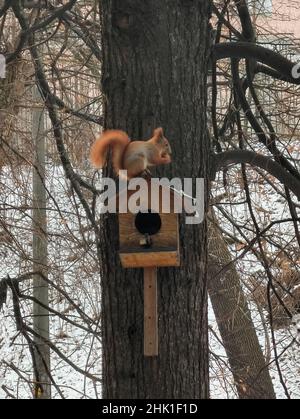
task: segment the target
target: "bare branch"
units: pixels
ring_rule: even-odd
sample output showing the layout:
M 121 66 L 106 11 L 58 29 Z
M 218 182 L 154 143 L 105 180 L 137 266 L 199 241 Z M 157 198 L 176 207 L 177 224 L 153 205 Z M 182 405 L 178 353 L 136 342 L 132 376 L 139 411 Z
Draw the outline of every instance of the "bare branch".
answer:
M 228 43 L 221 43 L 214 46 L 215 59 L 218 60 L 226 58 L 249 59 L 254 59 L 272 68 L 277 71 L 277 73 L 281 74 L 286 77 L 289 82 L 295 84 L 300 85 L 300 78 L 296 79 L 292 77 L 292 70 L 296 64 L 290 61 L 277 52 L 268 49 L 256 44 L 244 42 L 230 42 Z
M 239 73 L 239 59 L 232 59 L 232 74 L 235 90 L 240 104 L 246 116 L 257 136 L 260 142 L 266 146 L 269 151 L 273 154 L 274 158 L 296 178 L 300 181 L 300 174 L 283 155 L 277 147 L 276 142 L 276 135 L 272 132 L 272 128 L 269 123 L 267 128 L 270 128 L 271 134 L 270 138 L 266 136 L 264 131 L 251 109 L 251 107 L 246 97 L 245 93 L 241 84 Z M 258 102 L 256 99 L 254 89 L 251 90 L 255 103 L 258 104 Z M 248 71 L 248 85 L 252 84 L 251 76 Z M 264 120 L 267 121 L 267 118 L 260 106 L 259 112 L 265 116 Z
M 71 9 L 75 4 L 77 0 L 70 0 L 70 1 L 61 7 L 53 9 L 56 11 L 53 14 L 46 18 L 42 21 L 32 26 L 27 32 L 31 32 L 31 33 L 42 29 L 49 25 L 53 21 L 58 18 L 61 18 L 65 12 Z
M 237 8 L 242 27 L 242 32 L 243 36 L 246 40 L 251 42 L 255 41 L 255 32 L 253 26 L 251 17 L 249 11 L 248 5 L 246 1 L 247 0 L 234 0 L 235 4 Z
M 7 64 L 14 61 L 19 55 L 22 50 L 26 44 L 28 40 L 30 35 L 35 32 L 44 28 L 57 18 L 61 18 L 66 11 L 71 9 L 76 2 L 76 0 L 70 0 L 70 2 L 59 8 L 50 16 L 41 22 L 34 25 L 26 29 L 22 28 L 22 30 L 20 34 L 20 38 L 19 42 L 15 51 L 7 56 L 6 59 Z
M 58 117 L 55 108 L 55 102 L 52 97 L 51 90 L 47 81 L 39 54 L 37 49 L 33 42 L 32 35 L 29 35 L 30 47 L 30 51 L 34 62 L 36 79 L 42 95 L 44 99 L 53 128 L 53 132 L 60 158 L 67 177 L 70 181 L 86 213 L 87 217 L 93 226 L 96 233 L 99 234 L 99 228 L 95 221 L 94 217 L 89 206 L 80 189 L 80 186 L 78 180 L 78 175 L 76 176 L 64 145 L 62 133 L 62 125 L 61 121 Z M 28 24 L 26 19 L 18 5 L 14 4 L 13 9 L 22 29 L 26 32 L 28 29 Z
M 231 150 L 215 155 L 215 162 L 217 171 L 232 164 L 248 164 L 255 167 L 256 166 L 267 171 L 270 174 L 276 178 L 284 185 L 288 187 L 297 197 L 300 201 L 300 183 L 297 179 L 284 169 L 281 165 L 270 158 L 254 152 L 246 150 Z
M 222 22 L 240 41 L 244 41 L 246 40 L 242 34 L 227 21 L 224 17 L 223 13 L 219 11 L 217 7 L 212 3 L 212 9 L 218 18 L 220 22 Z

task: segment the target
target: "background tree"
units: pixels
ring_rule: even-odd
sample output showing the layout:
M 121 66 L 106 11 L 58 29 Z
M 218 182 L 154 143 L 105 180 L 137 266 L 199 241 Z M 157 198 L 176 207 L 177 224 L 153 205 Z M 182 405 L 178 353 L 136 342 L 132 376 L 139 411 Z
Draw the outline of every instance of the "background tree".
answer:
M 45 339 L 49 340 L 49 313 L 47 309 L 49 305 L 49 287 L 43 276 L 47 277 L 48 264 L 47 257 L 48 252 L 47 247 L 47 218 L 46 207 L 45 170 L 46 148 L 44 113 L 42 107 L 40 94 L 35 86 L 33 92 L 33 98 L 36 107 L 33 111 L 32 115 L 33 137 L 33 144 L 35 144 L 35 157 L 33 175 L 33 242 L 32 246 L 33 256 L 33 272 L 42 272 L 44 276 L 36 275 L 33 278 L 33 296 L 35 300 L 33 303 L 33 326 L 34 330 L 37 335 L 34 340 L 35 346 L 35 378 L 36 382 L 35 397 L 45 399 L 51 398 L 50 373 L 50 347 L 38 336 L 41 335 Z
M 235 382 L 240 399 L 274 399 L 276 398 L 267 363 L 260 345 L 252 319 L 251 314 L 243 288 L 241 278 L 236 268 L 232 263 L 232 257 L 228 245 L 224 239 L 216 218 L 213 212 L 210 213 L 208 248 L 208 271 L 209 275 L 208 286 L 209 295 L 223 343 L 225 349 L 227 354 L 229 363 Z
M 174 156 L 172 168 L 168 170 L 168 176 L 208 178 L 210 148 L 206 131 L 206 119 L 203 111 L 206 107 L 206 80 L 208 60 L 210 51 L 209 5 L 207 1 L 180 2 L 166 1 L 162 2 L 116 1 L 101 1 L 103 29 L 103 88 L 107 100 L 105 104 L 105 127 L 123 128 L 133 138 L 147 138 L 156 126 L 163 126 L 167 136 L 171 139 Z M 114 216 L 109 216 L 103 222 L 99 246 L 103 292 L 103 344 L 104 398 L 208 398 L 207 286 L 206 281 L 206 224 L 191 228 L 181 223 L 180 240 L 183 251 L 180 269 L 160 269 L 159 274 L 159 359 L 145 359 L 143 353 L 143 332 L 142 327 L 143 311 L 141 270 L 121 270 L 118 254 L 117 225 Z M 194 42 L 194 35 L 198 41 Z

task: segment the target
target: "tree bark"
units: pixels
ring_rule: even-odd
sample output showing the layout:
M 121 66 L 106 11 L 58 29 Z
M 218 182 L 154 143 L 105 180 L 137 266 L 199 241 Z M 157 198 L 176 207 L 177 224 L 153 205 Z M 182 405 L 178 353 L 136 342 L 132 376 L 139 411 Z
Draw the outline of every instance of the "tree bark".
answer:
M 240 399 L 276 399 L 272 382 L 266 362 L 256 334 L 255 328 L 251 317 L 251 313 L 243 291 L 239 275 L 236 269 L 235 265 L 231 265 L 228 271 L 224 274 L 219 274 L 223 268 L 229 265 L 232 260 L 228 247 L 220 231 L 217 226 L 217 219 L 211 211 L 213 222 L 209 222 L 209 234 L 208 247 L 209 251 L 208 264 L 209 279 L 208 283 L 209 295 L 222 339 L 233 375 Z
M 154 127 L 162 126 L 171 143 L 173 151 L 173 161 L 170 167 L 159 173 L 166 173 L 170 177 L 201 177 L 208 178 L 210 149 L 206 128 L 206 84 L 210 43 L 210 8 L 208 0 L 163 0 L 159 1 L 119 0 L 101 0 L 103 35 L 103 89 L 105 100 L 105 128 L 124 129 L 133 138 L 149 138 Z M 101 269 L 103 296 L 103 397 L 116 399 L 123 398 L 143 399 L 152 398 L 209 398 L 207 318 L 207 230 L 206 223 L 196 226 L 187 226 L 182 217 L 180 229 L 182 259 L 180 268 L 158 269 L 159 350 L 159 357 L 146 359 L 143 354 L 143 281 L 142 270 L 125 270 L 121 268 L 118 253 L 118 226 L 116 216 L 110 214 L 102 219 L 102 227 L 98 247 Z

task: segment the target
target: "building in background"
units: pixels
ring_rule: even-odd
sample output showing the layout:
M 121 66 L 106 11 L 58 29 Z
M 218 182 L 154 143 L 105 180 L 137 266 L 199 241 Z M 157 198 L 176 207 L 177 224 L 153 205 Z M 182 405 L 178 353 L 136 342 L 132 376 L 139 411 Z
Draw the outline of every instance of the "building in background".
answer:
M 249 4 L 252 4 L 252 9 L 256 17 L 256 25 L 259 31 L 260 32 L 266 35 L 274 35 L 278 36 L 282 35 L 291 37 L 293 39 L 300 39 L 300 4 L 299 0 L 250 0 Z M 298 45 L 300 49 L 300 43 Z

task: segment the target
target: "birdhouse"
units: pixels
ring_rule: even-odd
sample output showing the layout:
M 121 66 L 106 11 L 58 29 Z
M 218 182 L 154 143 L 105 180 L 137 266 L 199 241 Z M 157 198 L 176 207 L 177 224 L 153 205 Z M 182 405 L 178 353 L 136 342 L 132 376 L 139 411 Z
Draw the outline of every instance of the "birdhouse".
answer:
M 127 187 L 120 191 L 117 197 L 116 207 L 119 219 L 119 252 L 121 263 L 124 268 L 144 268 L 144 355 L 149 357 L 158 356 L 158 322 L 157 299 L 157 267 L 180 267 L 179 226 L 179 214 L 184 208 L 185 212 L 192 213 L 196 212 L 191 202 L 178 191 L 162 184 L 156 179 L 143 180 L 146 188 L 139 191 L 137 199 L 137 190 L 128 190 Z M 138 211 L 132 211 L 132 201 L 137 203 Z
M 163 267 L 180 266 L 179 233 L 179 214 L 175 212 L 176 204 L 183 199 L 168 187 L 158 185 L 154 192 L 150 185 L 150 181 L 148 181 L 148 190 L 146 195 L 140 197 L 139 207 L 141 207 L 141 211 L 134 213 L 129 212 L 125 213 L 119 213 L 119 243 L 120 247 L 119 252 L 121 263 L 124 268 L 157 267 Z M 135 191 L 127 191 L 127 200 L 129 202 Z M 119 195 L 119 201 L 125 198 L 122 191 Z M 164 203 L 168 205 L 170 210 L 165 212 Z

